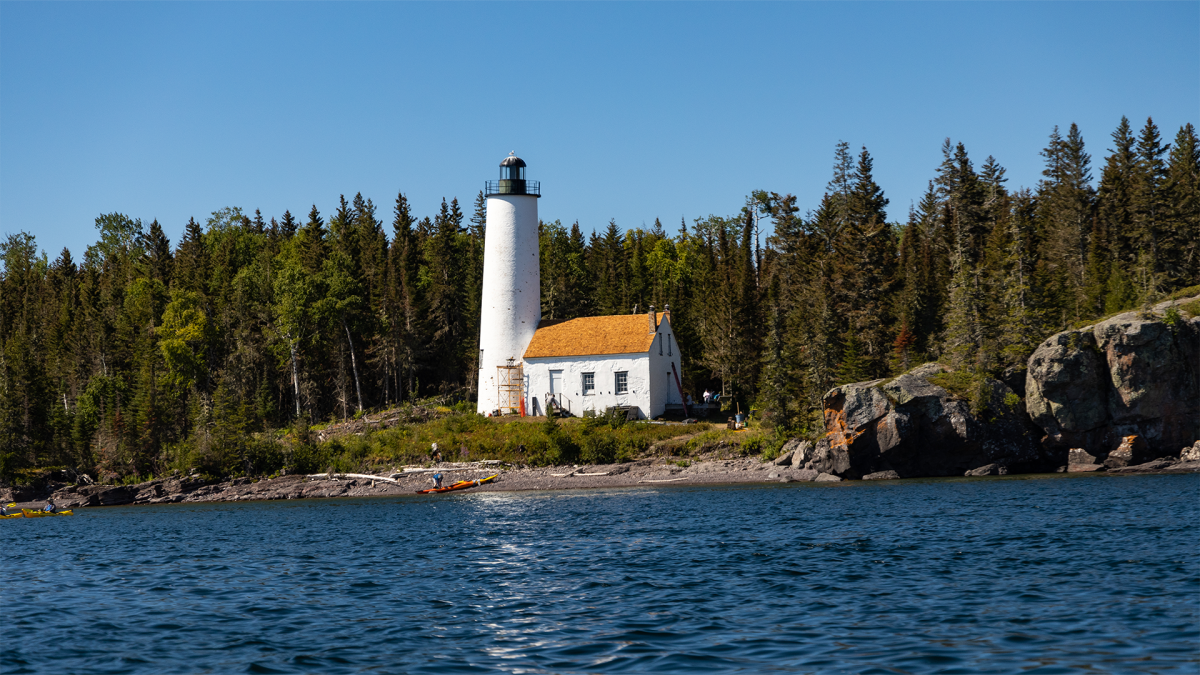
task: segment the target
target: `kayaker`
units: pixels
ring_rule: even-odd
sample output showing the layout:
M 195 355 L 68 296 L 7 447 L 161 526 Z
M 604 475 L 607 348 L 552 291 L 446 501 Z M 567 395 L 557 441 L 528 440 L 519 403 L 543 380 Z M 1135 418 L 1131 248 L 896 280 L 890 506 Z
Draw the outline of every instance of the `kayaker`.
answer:
M 15 503 L 11 503 L 4 505 L 0 505 L 0 515 L 5 515 L 5 516 L 9 515 L 9 507 L 15 506 Z
M 56 511 L 56 506 L 52 499 L 48 499 L 46 506 L 41 509 L 45 512 L 52 513 Z
M 434 474 L 433 478 L 434 488 L 439 490 L 442 486 L 442 476 L 439 472 L 439 474 Z

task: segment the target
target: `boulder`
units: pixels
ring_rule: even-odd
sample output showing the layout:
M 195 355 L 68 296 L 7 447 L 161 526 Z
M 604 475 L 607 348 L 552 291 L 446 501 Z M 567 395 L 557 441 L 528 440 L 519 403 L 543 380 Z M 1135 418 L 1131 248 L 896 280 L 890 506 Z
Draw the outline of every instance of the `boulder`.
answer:
M 824 397 L 826 435 L 814 447 L 806 466 L 822 472 L 852 479 L 892 470 L 898 477 L 955 476 L 993 464 L 1041 470 L 1052 468 L 1037 442 L 1040 431 L 1028 423 L 1010 388 L 998 381 L 985 378 L 979 382 L 986 408 L 978 417 L 971 412 L 971 404 L 934 383 L 928 378 L 953 371 L 947 366 L 929 362 L 890 381 L 883 380 L 846 385 L 832 389 Z
M 816 483 L 817 482 L 839 482 L 843 479 L 837 476 L 825 473 L 821 473 L 814 479 Z
M 861 480 L 888 480 L 901 478 L 894 470 L 887 470 L 868 474 L 863 476 Z
M 1067 467 L 1067 472 L 1071 473 L 1084 472 L 1091 472 L 1104 471 L 1105 469 L 1104 465 L 1100 464 L 1069 464 Z
M 964 476 L 970 477 L 1007 475 L 1008 471 L 1006 466 L 999 463 L 993 463 L 965 472 Z
M 1200 461 L 1200 441 L 1196 441 L 1196 443 L 1189 447 L 1185 447 L 1180 453 L 1179 458 L 1181 462 L 1187 462 Z
M 1143 463 L 1150 459 L 1146 443 L 1138 436 L 1132 435 L 1123 438 L 1121 443 L 1116 449 L 1109 453 L 1103 464 L 1110 469 L 1130 466 Z
M 813 444 L 809 441 L 796 438 L 788 441 L 781 450 L 781 456 L 775 463 L 781 466 L 788 466 L 803 467 L 805 463 L 811 460 Z M 784 462 L 785 457 L 788 460 Z
M 1115 468 L 1108 468 L 1111 473 L 1130 473 L 1159 472 L 1166 468 L 1174 466 L 1178 463 L 1172 459 L 1160 458 L 1141 464 Z
M 1126 312 L 1086 328 L 1058 333 L 1039 345 L 1029 359 L 1026 375 L 1026 407 L 1033 421 L 1043 430 L 1042 444 L 1052 452 L 1080 447 L 1103 463 L 1127 436 L 1138 436 L 1144 444 L 1145 460 L 1171 455 L 1200 438 L 1200 317 L 1177 319 L 1170 323 L 1154 313 Z M 1140 463 L 1138 459 L 1116 458 L 1114 464 Z
M 817 471 L 810 469 L 802 469 L 791 474 L 797 481 L 815 481 L 819 474 Z
M 1068 464 L 1099 464 L 1100 462 L 1097 457 L 1089 453 L 1085 450 L 1081 448 L 1071 448 L 1068 453 Z

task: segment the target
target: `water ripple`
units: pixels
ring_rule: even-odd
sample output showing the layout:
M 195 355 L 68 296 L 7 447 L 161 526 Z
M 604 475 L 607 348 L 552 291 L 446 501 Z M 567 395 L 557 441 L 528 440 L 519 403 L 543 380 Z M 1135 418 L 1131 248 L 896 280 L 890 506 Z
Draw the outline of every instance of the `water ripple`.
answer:
M 10 621 L 0 656 L 3 673 L 476 673 L 782 672 L 947 673 L 1200 673 L 1200 531 L 1200 476 L 1012 478 L 997 480 L 639 489 L 94 509 L 72 518 L 5 521 L 0 528 L 6 571 L 0 601 Z

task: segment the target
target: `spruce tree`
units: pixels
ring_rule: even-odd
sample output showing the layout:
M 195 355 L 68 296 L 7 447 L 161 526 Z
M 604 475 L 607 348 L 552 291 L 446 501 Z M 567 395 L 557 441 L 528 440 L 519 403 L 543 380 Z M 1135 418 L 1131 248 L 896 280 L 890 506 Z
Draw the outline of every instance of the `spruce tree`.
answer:
M 1181 127 L 1170 150 L 1165 180 L 1163 188 L 1169 207 L 1163 234 L 1164 246 L 1164 270 L 1172 287 L 1188 286 L 1200 283 L 1200 150 L 1194 125 L 1189 123 Z
M 189 218 L 183 237 L 176 251 L 173 278 L 176 287 L 182 290 L 203 294 L 207 294 L 207 287 L 210 276 L 209 256 L 204 244 L 203 237 L 200 227 L 193 218 Z
M 1149 302 L 1159 293 L 1163 280 L 1164 264 L 1163 237 L 1163 221 L 1170 214 L 1163 187 L 1166 177 L 1166 165 L 1162 157 L 1170 147 L 1162 145 L 1159 130 L 1149 117 L 1138 138 L 1136 146 L 1136 161 L 1132 191 L 1133 217 L 1132 228 L 1134 243 L 1138 253 L 1133 265 L 1133 275 L 1140 301 Z

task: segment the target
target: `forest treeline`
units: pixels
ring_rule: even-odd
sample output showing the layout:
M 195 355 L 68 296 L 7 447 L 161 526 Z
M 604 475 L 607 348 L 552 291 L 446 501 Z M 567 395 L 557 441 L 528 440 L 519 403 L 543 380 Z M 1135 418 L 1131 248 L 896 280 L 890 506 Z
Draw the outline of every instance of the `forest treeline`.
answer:
M 555 319 L 671 308 L 690 391 L 712 387 L 761 410 L 767 423 L 802 432 L 820 426 L 820 396 L 834 384 L 889 376 L 928 359 L 941 359 L 969 372 L 998 375 L 1021 369 L 1039 340 L 1064 326 L 1149 302 L 1172 290 L 1200 282 L 1200 155 L 1194 125 L 1186 124 L 1168 144 L 1151 119 L 1137 132 L 1122 118 L 1098 175 L 1075 124 L 1063 136 L 1056 127 L 1043 151 L 1045 177 L 1033 188 L 1009 189 L 1004 169 L 990 156 L 976 166 L 964 146 L 947 140 L 925 195 L 902 223 L 885 220 L 888 200 L 874 178 L 871 155 L 839 143 L 832 175 L 820 204 L 804 213 L 792 194 L 755 191 L 735 215 L 699 218 L 669 233 L 657 219 L 652 228 L 621 230 L 615 222 L 586 236 L 578 224 L 540 223 L 543 317 Z M 190 466 L 235 473 L 245 463 L 246 439 L 254 432 L 328 420 L 433 394 L 468 401 L 474 394 L 486 213 L 481 192 L 468 215 L 454 198 L 431 217 L 417 218 L 401 192 L 386 224 L 370 198 L 341 199 L 335 213 L 269 218 L 226 207 L 201 224 L 191 219 L 174 247 L 161 228 L 114 212 L 95 219 L 100 238 L 76 261 L 67 249 L 50 261 L 27 231 L 5 237 L 0 284 L 0 474 L 46 466 L 84 467 L 128 477 Z

